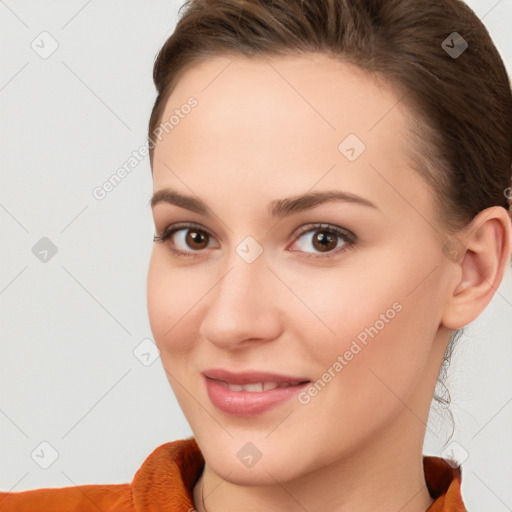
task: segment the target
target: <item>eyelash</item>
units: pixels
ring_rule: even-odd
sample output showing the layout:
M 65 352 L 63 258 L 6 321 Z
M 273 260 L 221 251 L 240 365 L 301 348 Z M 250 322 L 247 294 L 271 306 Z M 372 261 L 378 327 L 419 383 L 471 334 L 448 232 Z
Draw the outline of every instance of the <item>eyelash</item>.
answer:
M 353 233 L 347 230 L 330 224 L 320 223 L 315 224 L 313 223 L 300 228 L 298 233 L 294 238 L 293 243 L 300 239 L 306 233 L 318 231 L 325 231 L 342 239 L 346 243 L 341 247 L 337 248 L 325 253 L 305 253 L 305 258 L 309 258 L 316 259 L 320 258 L 324 259 L 336 256 L 351 249 L 356 244 L 357 238 Z M 212 238 L 215 238 L 210 231 L 194 223 L 178 223 L 166 228 L 161 235 L 154 236 L 153 241 L 156 242 L 165 243 L 175 233 L 184 229 L 194 229 L 201 232 Z M 195 251 L 185 252 L 169 247 L 169 249 L 175 256 L 188 258 L 197 256 L 201 251 Z M 302 252 L 300 251 L 291 251 L 294 252 Z

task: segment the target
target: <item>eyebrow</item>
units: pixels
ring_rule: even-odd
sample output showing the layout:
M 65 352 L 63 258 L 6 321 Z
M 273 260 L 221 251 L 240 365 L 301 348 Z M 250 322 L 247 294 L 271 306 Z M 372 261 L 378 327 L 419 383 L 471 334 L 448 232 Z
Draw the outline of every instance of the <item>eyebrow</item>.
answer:
M 281 218 L 310 209 L 324 203 L 336 201 L 352 203 L 378 209 L 376 205 L 367 199 L 352 193 L 338 190 L 327 190 L 325 191 L 308 193 L 301 195 L 286 198 L 273 200 L 270 204 L 269 212 L 273 218 Z M 204 202 L 196 197 L 184 195 L 170 188 L 164 188 L 154 193 L 150 201 L 150 205 L 152 209 L 158 204 L 163 203 L 171 204 L 202 215 L 208 215 L 211 211 Z

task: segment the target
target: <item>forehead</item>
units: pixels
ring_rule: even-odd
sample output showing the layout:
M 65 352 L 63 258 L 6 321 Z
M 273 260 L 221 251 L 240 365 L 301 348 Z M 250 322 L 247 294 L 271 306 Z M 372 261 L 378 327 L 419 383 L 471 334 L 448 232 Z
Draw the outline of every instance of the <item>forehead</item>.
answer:
M 382 80 L 352 65 L 322 54 L 308 54 L 301 56 L 247 58 L 238 56 L 215 57 L 191 65 L 181 72 L 162 116 L 163 122 L 170 119 L 193 96 L 197 101 L 197 107 L 192 110 L 188 119 L 180 119 L 179 124 L 172 126 L 172 135 L 177 135 L 188 128 L 194 128 L 196 137 L 201 137 L 208 130 L 209 140 L 215 135 L 212 131 L 212 124 L 220 135 L 230 127 L 241 130 L 237 133 L 232 130 L 229 134 L 245 147 L 250 144 L 244 136 L 246 131 L 257 132 L 262 136 L 267 134 L 269 139 L 278 135 L 283 142 L 308 140 L 313 132 L 326 138 L 326 142 L 341 140 L 348 133 L 357 134 L 360 139 L 370 141 L 373 134 L 378 135 L 386 134 L 391 126 L 396 135 L 403 131 L 407 113 L 400 103 L 400 97 Z
M 310 54 L 301 56 L 247 58 L 238 56 L 217 57 L 194 64 L 181 74 L 164 110 L 162 123 L 174 116 L 175 121 L 156 146 L 154 157 L 154 189 L 159 189 L 173 180 L 168 168 L 184 172 L 193 184 L 204 183 L 205 175 L 210 177 L 209 182 L 220 190 L 249 183 L 255 187 L 271 184 L 287 193 L 300 192 L 335 166 L 337 171 L 328 175 L 321 183 L 327 186 L 339 186 L 341 180 L 354 194 L 370 190 L 370 181 L 376 182 L 376 172 L 405 187 L 402 192 L 415 200 L 415 188 L 409 185 L 418 178 L 411 170 L 405 149 L 409 135 L 407 129 L 408 111 L 397 92 L 384 81 L 348 63 L 320 54 Z M 352 160 L 346 150 L 352 148 L 361 155 Z M 193 97 L 197 105 L 193 108 L 183 108 Z M 382 190 L 383 180 L 379 177 L 378 185 Z
M 388 121 L 396 120 L 404 113 L 398 104 L 400 97 L 389 84 L 377 74 L 371 74 L 349 63 L 318 53 L 311 53 L 298 56 L 261 56 L 249 58 L 238 56 L 220 56 L 190 64 L 178 73 L 176 83 L 163 115 L 163 119 L 168 119 L 175 109 L 185 102 L 190 96 L 195 96 L 202 105 L 203 119 L 207 112 L 225 119 L 230 113 L 239 120 L 246 114 L 246 119 L 257 118 L 264 114 L 267 119 L 283 119 L 283 112 L 291 107 L 296 115 L 316 126 L 321 123 L 333 131 L 349 127 L 355 131 L 366 132 L 381 120 L 383 114 L 395 110 Z

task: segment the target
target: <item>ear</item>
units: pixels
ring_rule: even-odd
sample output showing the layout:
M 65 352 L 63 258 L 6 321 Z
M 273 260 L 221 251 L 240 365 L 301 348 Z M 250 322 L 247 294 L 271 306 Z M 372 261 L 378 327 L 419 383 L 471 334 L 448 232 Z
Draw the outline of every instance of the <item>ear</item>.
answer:
M 489 303 L 500 284 L 504 274 L 509 265 L 512 249 L 512 228 L 510 214 L 503 207 L 491 207 L 479 212 L 467 226 L 448 241 L 443 248 L 443 252 L 448 259 L 454 270 L 453 279 L 448 289 L 449 295 L 442 319 L 441 324 L 450 329 L 455 330 L 461 328 L 475 320 Z

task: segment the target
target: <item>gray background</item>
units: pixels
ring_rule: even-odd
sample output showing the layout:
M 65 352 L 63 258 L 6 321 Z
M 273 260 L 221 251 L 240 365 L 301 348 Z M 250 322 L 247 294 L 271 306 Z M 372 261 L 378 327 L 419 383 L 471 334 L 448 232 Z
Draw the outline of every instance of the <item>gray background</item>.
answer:
M 91 191 L 105 182 L 144 143 L 148 119 L 155 95 L 151 77 L 154 57 L 175 26 L 180 1 L 104 0 L 44 1 L 0 0 L 2 64 L 0 73 L 1 143 L 0 208 L 2 255 L 0 270 L 1 345 L 0 374 L 0 489 L 16 491 L 42 487 L 59 487 L 77 484 L 129 482 L 145 458 L 160 444 L 192 434 L 175 400 L 158 358 L 153 361 L 152 338 L 146 311 L 146 275 L 154 231 L 148 201 L 153 190 L 147 156 L 101 201 Z M 512 373 L 512 274 L 510 270 L 489 308 L 467 331 L 454 358 L 449 379 L 456 428 L 451 444 L 445 446 L 449 430 L 446 415 L 432 411 L 424 451 L 435 454 L 453 454 L 463 461 L 463 493 L 470 511 L 512 511 Z M 473 0 L 468 2 L 487 26 L 508 68 L 512 73 L 512 0 L 493 1 Z M 45 236 L 58 250 L 43 263 L 32 250 Z M 51 56 L 45 55 L 56 43 L 58 47 Z

